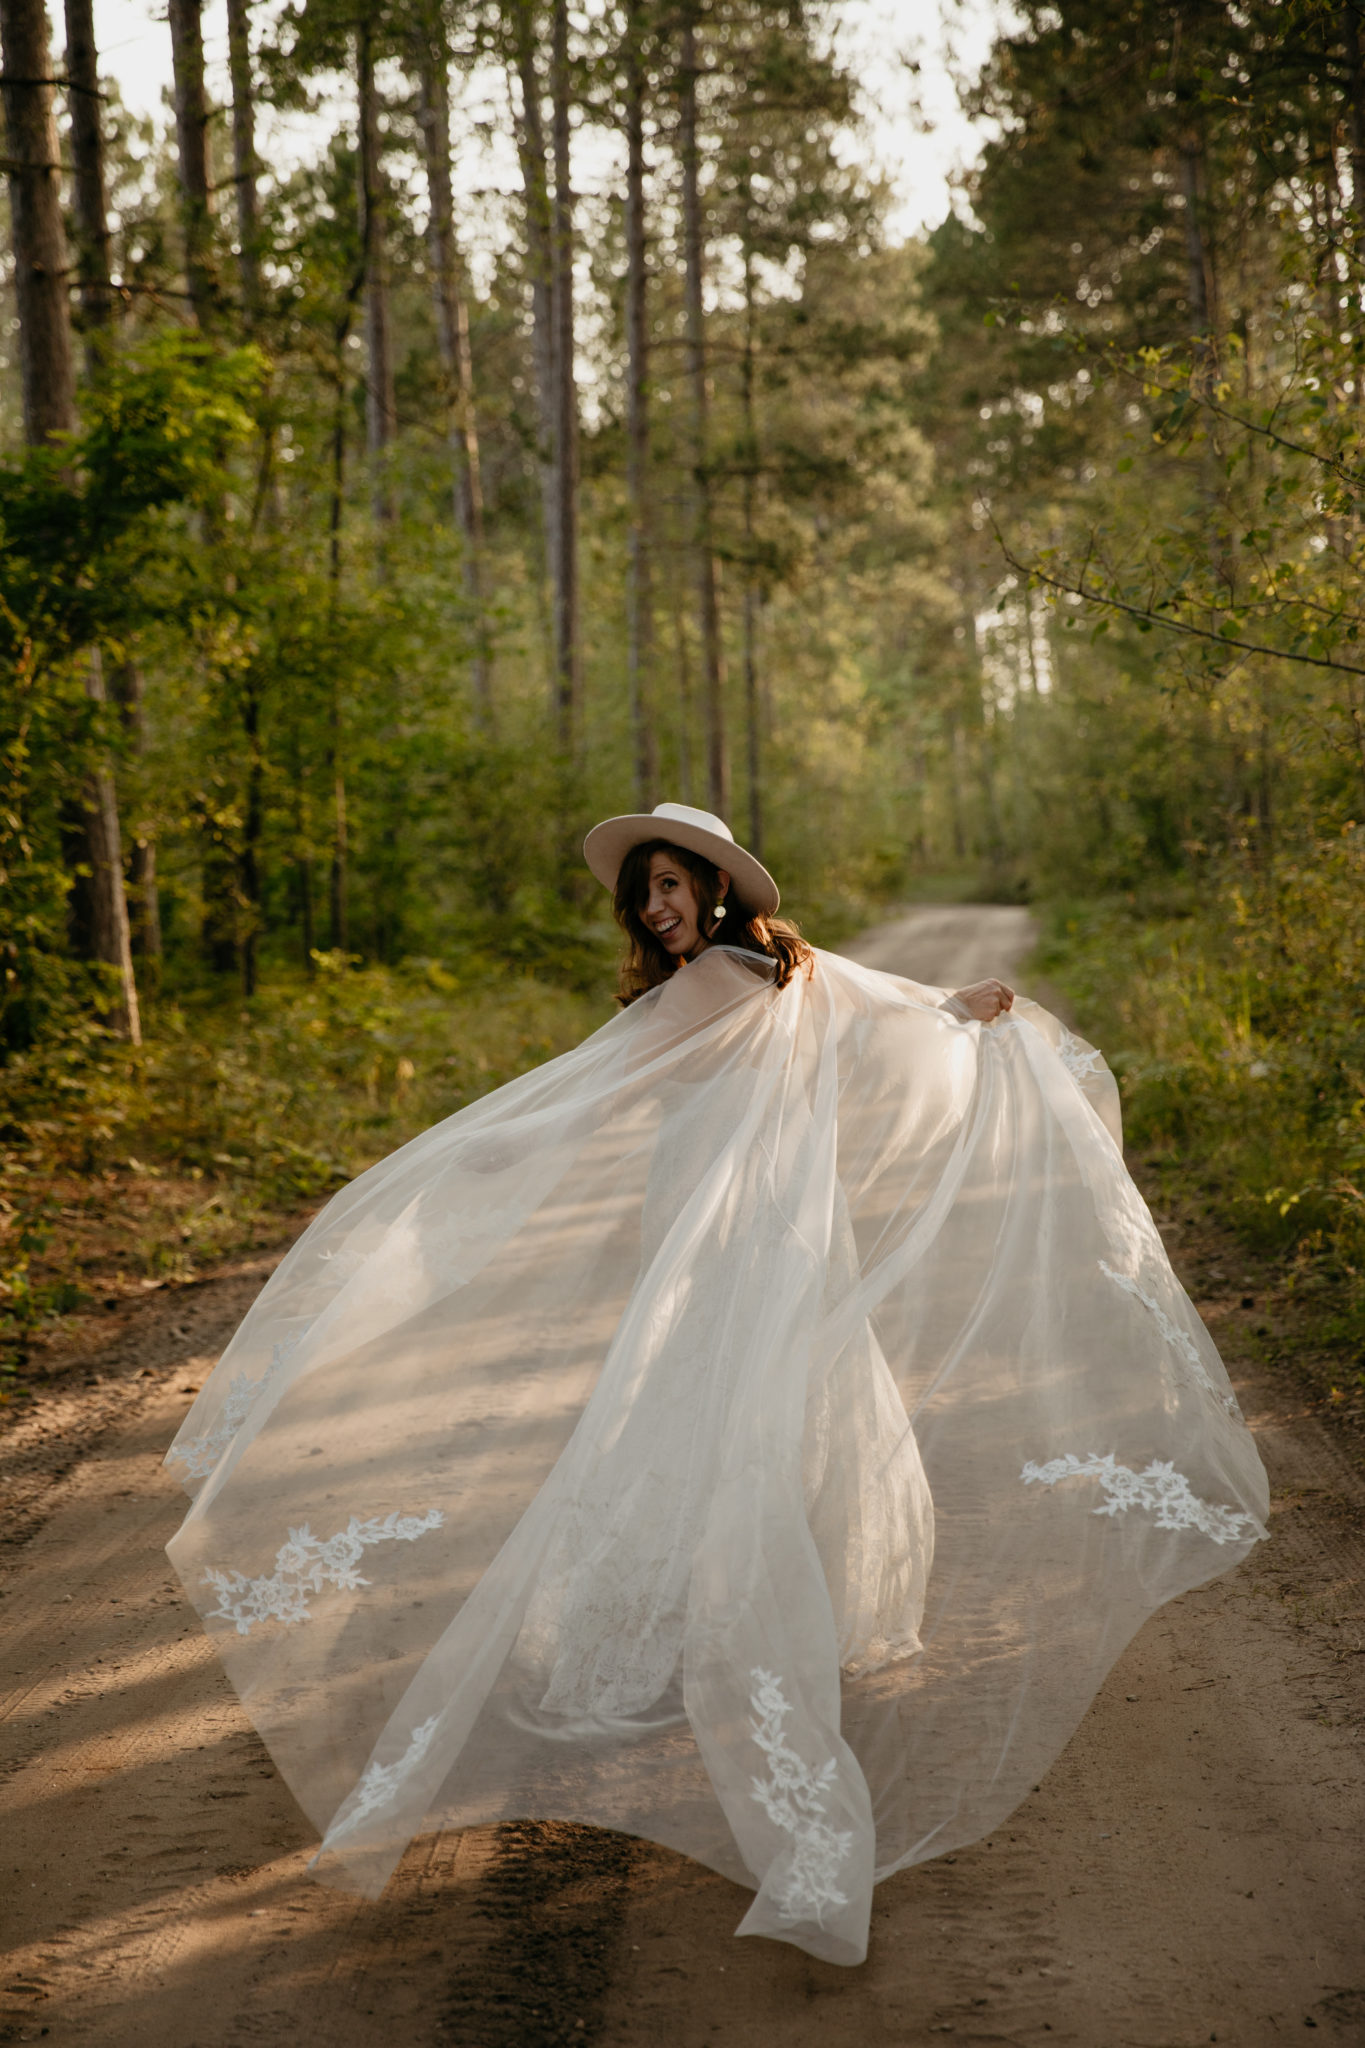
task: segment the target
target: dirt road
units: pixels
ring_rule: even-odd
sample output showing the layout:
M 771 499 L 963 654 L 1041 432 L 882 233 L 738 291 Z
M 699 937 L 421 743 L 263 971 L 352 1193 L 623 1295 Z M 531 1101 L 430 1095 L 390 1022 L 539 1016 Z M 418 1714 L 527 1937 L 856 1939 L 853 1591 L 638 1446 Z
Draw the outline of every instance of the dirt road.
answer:
M 1365 1484 L 1297 1393 L 1252 1368 L 1256 1281 L 1234 1250 L 1174 1243 L 1177 1263 L 1224 1347 L 1275 1485 L 1272 1537 L 1237 1573 L 1162 1610 L 1125 1656 L 1066 1752 L 1006 1829 L 972 1849 L 902 1875 L 879 1889 L 869 1963 L 842 1971 L 775 1943 L 731 1939 L 748 1894 L 655 1847 L 568 1826 L 506 1827 L 416 1843 L 377 1906 L 321 1890 L 303 1875 L 313 1841 L 232 1696 L 161 1554 L 182 1505 L 159 1460 L 191 1396 L 267 1268 L 259 1264 L 155 1308 L 75 1385 L 42 1399 L 0 1445 L 0 1478 L 16 1503 L 0 1604 L 0 1901 L 6 1952 L 0 1983 L 0 2039 L 101 2044 L 99 2048 L 390 2048 L 546 2048 L 568 2042 L 619 2048 L 878 2048 L 952 2036 L 962 2044 L 1076 2044 L 1076 2048 L 1183 2048 L 1212 2040 L 1256 2048 L 1304 2037 L 1365 2042 L 1362 1886 Z M 1029 938 L 1023 911 L 932 909 L 865 935 L 851 951 L 875 964 L 954 984 L 1013 969 Z

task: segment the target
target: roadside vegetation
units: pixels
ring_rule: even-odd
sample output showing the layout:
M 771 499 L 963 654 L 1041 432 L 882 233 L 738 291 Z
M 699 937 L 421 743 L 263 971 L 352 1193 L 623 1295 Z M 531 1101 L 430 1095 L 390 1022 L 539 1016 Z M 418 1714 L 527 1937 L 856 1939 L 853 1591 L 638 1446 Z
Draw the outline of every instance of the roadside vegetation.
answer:
M 1045 922 L 1044 966 L 1121 1069 L 1129 1128 L 1153 1187 L 1202 1207 L 1291 1278 L 1354 1377 L 1365 1345 L 1365 454 L 1365 66 L 1355 9 L 1196 0 L 1019 0 L 966 99 L 988 140 L 939 228 L 898 242 L 838 40 L 838 2 L 627 0 L 580 15 L 560 0 L 318 0 L 231 10 L 230 65 L 205 86 L 198 5 L 170 0 L 175 119 L 130 119 L 75 0 L 60 55 L 43 0 L 7 0 L 3 21 L 8 196 L 0 448 L 0 1338 L 17 1387 L 52 1334 L 280 1232 L 359 1166 L 609 1014 L 611 942 L 576 851 L 593 818 L 675 797 L 720 812 L 781 877 L 786 905 L 822 941 L 911 898 L 1031 901 Z

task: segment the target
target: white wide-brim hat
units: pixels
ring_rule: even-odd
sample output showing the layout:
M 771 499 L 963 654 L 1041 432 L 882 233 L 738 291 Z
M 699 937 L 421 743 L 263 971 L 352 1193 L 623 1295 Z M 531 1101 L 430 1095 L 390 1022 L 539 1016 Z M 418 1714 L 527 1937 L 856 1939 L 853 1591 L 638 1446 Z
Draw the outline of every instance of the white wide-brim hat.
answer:
M 729 828 L 720 817 L 689 806 L 664 802 L 648 814 L 631 814 L 611 818 L 593 827 L 584 841 L 584 859 L 596 878 L 614 892 L 622 861 L 633 847 L 657 840 L 699 853 L 730 876 L 738 900 L 750 910 L 766 916 L 776 912 L 781 898 L 774 879 L 755 857 L 736 843 Z

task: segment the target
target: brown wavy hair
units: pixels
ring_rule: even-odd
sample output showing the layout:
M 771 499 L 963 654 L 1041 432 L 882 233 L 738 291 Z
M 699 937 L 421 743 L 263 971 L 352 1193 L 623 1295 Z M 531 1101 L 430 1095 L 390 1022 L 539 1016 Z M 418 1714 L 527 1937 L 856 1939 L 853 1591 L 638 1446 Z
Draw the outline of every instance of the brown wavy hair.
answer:
M 670 955 L 641 916 L 648 898 L 650 863 L 654 853 L 666 853 L 690 874 L 698 897 L 700 930 L 707 932 L 721 897 L 720 870 L 702 855 L 661 838 L 633 847 L 625 856 L 618 875 L 613 898 L 613 912 L 628 942 L 619 970 L 618 1000 L 626 1006 L 676 973 L 680 961 Z M 812 971 L 813 950 L 788 920 L 763 915 L 742 902 L 733 883 L 724 900 L 727 916 L 709 944 L 737 946 L 766 955 L 777 962 L 775 986 L 784 987 L 799 970 Z

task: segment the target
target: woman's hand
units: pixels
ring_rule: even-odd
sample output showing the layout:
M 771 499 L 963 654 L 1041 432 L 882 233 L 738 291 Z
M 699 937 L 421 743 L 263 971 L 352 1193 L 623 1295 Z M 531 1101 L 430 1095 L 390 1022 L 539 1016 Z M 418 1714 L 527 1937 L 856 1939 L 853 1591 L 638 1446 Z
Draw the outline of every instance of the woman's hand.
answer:
M 988 979 L 955 992 L 953 1000 L 974 1019 L 983 1023 L 991 1023 L 1003 1012 L 1012 1008 L 1015 991 L 998 979 Z

